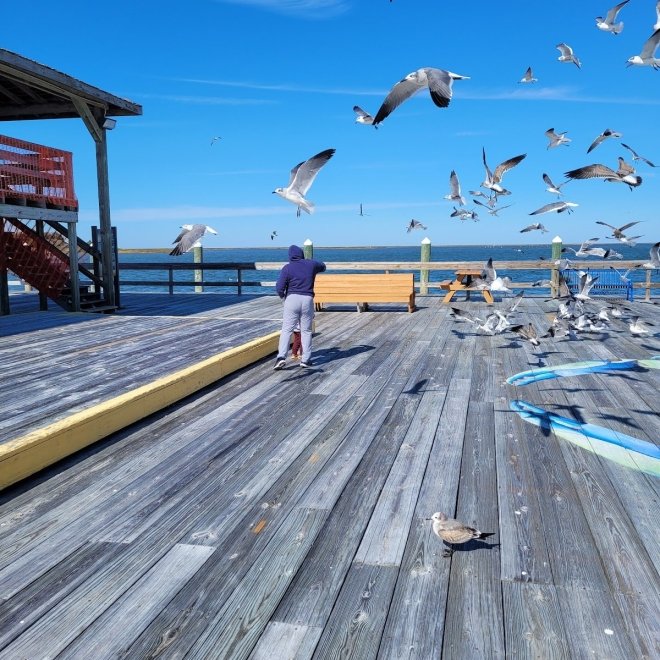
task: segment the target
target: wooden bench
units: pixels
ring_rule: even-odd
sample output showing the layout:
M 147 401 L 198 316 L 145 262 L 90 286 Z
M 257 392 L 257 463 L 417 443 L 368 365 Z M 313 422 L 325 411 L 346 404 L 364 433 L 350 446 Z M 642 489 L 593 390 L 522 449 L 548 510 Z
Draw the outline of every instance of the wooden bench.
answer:
M 408 305 L 408 312 L 414 312 L 415 305 L 414 275 L 410 273 L 400 273 L 392 274 L 320 274 L 316 276 L 315 285 L 315 308 L 320 311 L 325 303 L 356 303 L 358 311 L 367 310 L 369 303 L 400 302 Z

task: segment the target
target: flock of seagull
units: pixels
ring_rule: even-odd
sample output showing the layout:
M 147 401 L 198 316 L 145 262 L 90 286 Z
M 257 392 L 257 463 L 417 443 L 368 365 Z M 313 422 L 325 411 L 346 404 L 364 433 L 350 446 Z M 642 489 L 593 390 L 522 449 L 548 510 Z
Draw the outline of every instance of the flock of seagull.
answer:
M 352 108 L 356 114 L 356 123 L 378 127 L 393 111 L 419 91 L 427 89 L 434 104 L 440 108 L 448 108 L 452 98 L 452 88 L 454 80 L 469 80 L 468 76 L 433 67 L 424 67 L 410 73 L 392 87 L 374 116 L 357 105 Z M 288 184 L 271 191 L 283 199 L 295 205 L 297 218 L 303 212 L 310 214 L 314 212 L 314 204 L 306 196 L 320 170 L 336 153 L 331 147 L 299 163 L 291 170 Z M 541 174 L 547 191 L 560 197 L 564 195 L 561 188 L 569 181 L 598 178 L 611 183 L 624 183 L 632 190 L 642 184 L 642 177 L 636 173 L 635 167 L 619 156 L 617 170 L 600 163 L 594 163 L 565 172 L 566 180 L 556 185 L 547 173 Z M 489 191 L 469 190 L 474 204 L 483 208 L 491 215 L 497 217 L 499 212 L 513 205 L 498 205 L 498 197 L 512 194 L 502 183 L 504 175 L 523 161 L 527 154 L 521 154 L 503 161 L 492 172 L 487 163 L 485 149 L 481 149 L 485 175 L 481 187 Z M 655 5 L 657 18 L 652 35 L 644 44 L 640 54 L 628 57 L 627 66 L 647 66 L 660 70 L 660 59 L 655 57 L 660 40 L 660 0 Z M 465 220 L 479 221 L 479 215 L 475 209 L 467 209 L 457 173 L 452 169 L 449 180 L 450 192 L 443 197 L 455 203 L 450 217 Z M 207 225 L 182 225 L 183 232 L 174 240 L 175 247 L 170 254 L 179 255 L 199 245 L 202 237 L 207 233 L 218 233 Z M 623 29 L 623 21 L 618 21 L 619 13 L 630 0 L 625 0 L 608 11 L 605 17 L 596 17 L 596 28 L 617 36 Z M 539 215 L 549 213 L 572 213 L 578 203 L 558 199 L 533 211 L 528 215 Z M 566 131 L 556 132 L 553 127 L 544 132 L 549 141 L 547 149 L 570 145 L 571 141 Z M 605 141 L 623 137 L 620 132 L 607 128 L 593 140 L 587 150 L 589 154 Z M 569 45 L 562 42 L 555 47 L 560 51 L 559 61 L 573 63 L 580 69 L 581 63 Z M 640 161 L 651 167 L 655 165 L 626 144 L 621 143 L 632 155 L 633 162 Z M 528 67 L 520 83 L 533 84 L 539 80 L 534 76 L 532 67 Z M 534 223 L 520 229 L 520 233 L 549 230 L 541 223 Z M 426 225 L 413 218 L 406 227 L 407 232 L 427 229 Z M 212 147 L 221 137 L 215 136 L 211 140 Z M 360 204 L 360 216 L 365 214 Z M 277 233 L 272 232 L 271 241 Z

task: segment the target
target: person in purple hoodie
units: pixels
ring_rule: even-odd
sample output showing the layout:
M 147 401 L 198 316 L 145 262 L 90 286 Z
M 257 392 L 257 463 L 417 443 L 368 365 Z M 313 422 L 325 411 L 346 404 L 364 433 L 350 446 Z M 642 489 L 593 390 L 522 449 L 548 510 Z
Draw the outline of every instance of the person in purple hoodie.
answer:
M 298 323 L 300 324 L 302 351 L 300 366 L 304 368 L 312 366 L 311 358 L 312 346 L 312 323 L 314 316 L 314 282 L 317 273 L 325 271 L 327 266 L 322 262 L 311 259 L 305 259 L 303 250 L 298 245 L 291 245 L 288 250 L 289 262 L 281 270 L 276 283 L 277 294 L 284 300 L 282 328 L 279 342 L 277 358 L 274 369 L 279 370 L 285 366 L 290 343 L 291 335 Z

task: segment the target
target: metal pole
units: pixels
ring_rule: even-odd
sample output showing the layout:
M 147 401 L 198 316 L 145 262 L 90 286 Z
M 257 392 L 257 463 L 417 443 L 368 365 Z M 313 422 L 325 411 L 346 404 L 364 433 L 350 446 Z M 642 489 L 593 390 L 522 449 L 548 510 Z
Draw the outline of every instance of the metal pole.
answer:
M 203 264 L 203 249 L 201 245 L 193 248 L 193 262 L 197 264 Z M 203 269 L 194 269 L 194 281 L 199 283 L 203 282 Z M 203 293 L 203 286 L 199 285 L 195 285 L 195 293 Z
M 558 296 L 559 284 L 559 267 L 555 264 L 561 259 L 563 243 L 561 237 L 557 236 L 552 240 L 551 249 L 552 268 L 551 273 L 551 294 L 554 299 Z
M 431 252 L 431 240 L 427 237 L 422 240 L 421 245 L 421 249 L 420 262 L 430 262 Z M 428 295 L 429 269 L 420 269 L 420 295 Z

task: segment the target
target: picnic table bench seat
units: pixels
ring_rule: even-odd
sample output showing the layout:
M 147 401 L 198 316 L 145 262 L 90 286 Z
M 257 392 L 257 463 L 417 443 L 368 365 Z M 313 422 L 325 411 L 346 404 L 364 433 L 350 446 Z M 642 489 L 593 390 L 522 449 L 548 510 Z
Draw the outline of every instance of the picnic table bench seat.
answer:
M 367 310 L 369 303 L 402 303 L 407 305 L 409 312 L 413 312 L 415 308 L 415 300 L 414 277 L 413 273 L 343 274 L 331 274 L 326 273 L 317 275 L 315 282 L 315 308 L 320 311 L 326 303 L 356 303 L 358 311 Z

